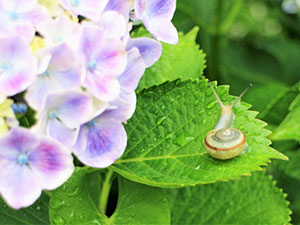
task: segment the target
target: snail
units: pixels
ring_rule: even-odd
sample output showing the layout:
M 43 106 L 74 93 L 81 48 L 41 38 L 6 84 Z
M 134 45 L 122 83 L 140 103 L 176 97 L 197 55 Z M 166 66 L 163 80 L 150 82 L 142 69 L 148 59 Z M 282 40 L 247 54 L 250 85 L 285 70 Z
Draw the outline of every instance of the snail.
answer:
M 212 157 L 223 160 L 232 158 L 240 154 L 246 145 L 246 138 L 244 133 L 238 129 L 231 127 L 232 123 L 234 119 L 234 115 L 232 109 L 235 104 L 236 104 L 252 85 L 251 83 L 231 105 L 224 105 L 209 81 L 208 82 L 222 110 L 221 112 L 221 116 L 219 120 L 214 129 L 208 132 L 205 138 L 204 144 L 207 151 Z

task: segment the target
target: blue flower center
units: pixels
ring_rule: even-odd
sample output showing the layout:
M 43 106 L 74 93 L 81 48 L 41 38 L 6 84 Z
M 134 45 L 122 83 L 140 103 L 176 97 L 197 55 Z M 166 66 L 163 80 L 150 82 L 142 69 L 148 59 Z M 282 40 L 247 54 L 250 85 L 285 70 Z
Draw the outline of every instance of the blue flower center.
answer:
M 48 70 L 47 70 L 41 75 L 48 76 L 50 75 Z
M 62 41 L 62 37 L 58 36 L 54 38 L 54 42 L 57 43 L 61 42 Z
M 12 66 L 11 64 L 7 63 L 3 63 L 1 66 L 1 70 L 3 71 L 7 71 L 11 70 Z
M 16 21 L 19 17 L 19 15 L 15 12 L 10 12 L 9 16 L 11 20 L 12 21 Z
M 88 68 L 91 70 L 95 70 L 97 66 L 97 62 L 94 60 L 90 61 L 88 64 Z
M 71 4 L 73 7 L 77 7 L 80 3 L 80 0 L 71 0 Z
M 89 128 L 94 126 L 95 125 L 95 121 L 93 120 L 92 120 L 88 122 L 87 125 Z
M 53 119 L 56 119 L 57 118 L 57 114 L 56 110 L 51 110 L 49 113 L 49 117 Z
M 13 103 L 11 106 L 11 107 L 13 110 L 15 114 L 25 114 L 27 111 L 27 105 L 23 103 Z
M 25 154 L 20 154 L 18 158 L 18 163 L 22 165 L 29 163 L 28 162 L 28 156 Z

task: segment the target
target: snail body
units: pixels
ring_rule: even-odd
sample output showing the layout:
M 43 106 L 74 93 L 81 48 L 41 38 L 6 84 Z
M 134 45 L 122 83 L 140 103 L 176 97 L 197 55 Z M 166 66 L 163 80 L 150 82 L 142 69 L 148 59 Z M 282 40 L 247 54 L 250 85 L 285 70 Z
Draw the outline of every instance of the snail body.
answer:
M 224 105 L 220 99 L 210 83 L 209 84 L 213 92 L 219 103 L 222 110 L 220 118 L 214 129 L 208 132 L 205 138 L 204 143 L 205 147 L 207 151 L 212 157 L 223 160 L 232 158 L 238 155 L 242 152 L 246 145 L 246 136 L 241 130 L 231 127 L 234 117 L 232 109 L 233 107 L 238 101 L 246 92 L 251 85 L 251 84 L 246 88 L 240 96 L 230 105 Z

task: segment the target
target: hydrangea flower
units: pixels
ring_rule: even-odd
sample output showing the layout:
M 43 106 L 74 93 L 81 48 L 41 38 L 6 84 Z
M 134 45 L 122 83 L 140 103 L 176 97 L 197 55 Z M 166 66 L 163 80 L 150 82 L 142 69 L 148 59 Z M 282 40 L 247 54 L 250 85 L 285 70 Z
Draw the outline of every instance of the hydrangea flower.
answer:
M 31 205 L 38 199 L 41 194 L 42 189 L 47 190 L 53 190 L 65 182 L 71 175 L 74 169 L 73 160 L 71 155 L 65 147 L 54 140 L 46 137 L 40 137 L 23 128 L 13 128 L 6 134 L 0 138 L 0 192 L 3 198 L 12 208 L 17 209 Z
M 63 90 L 70 89 L 79 89 L 81 85 L 83 78 L 83 73 L 82 64 L 80 58 L 65 44 L 61 44 L 54 47 L 45 50 L 38 53 L 47 58 L 49 56 L 50 61 L 46 59 L 45 64 L 41 63 L 39 71 L 40 74 L 36 80 L 28 89 L 25 97 L 30 106 L 36 110 L 39 111 L 42 107 L 44 103 L 45 99 L 48 94 Z
M 36 0 L 21 0 L 23 1 L 15 0 L 0 0 L 0 23 L 1 27 L 0 36 L 5 37 L 9 35 L 18 35 L 22 36 L 25 40 L 31 41 L 35 33 L 35 26 L 39 23 L 49 18 L 48 12 L 45 8 L 38 5 Z
M 102 11 L 103 11 L 106 6 L 108 2 L 108 0 L 60 0 L 60 2 L 64 8 L 70 12 L 72 16 L 76 17 L 80 15 L 89 19 L 92 21 L 97 22 L 100 20 Z
M 92 114 L 93 107 L 92 100 L 89 96 L 81 92 L 77 91 L 66 91 L 53 94 L 47 96 L 44 107 L 40 114 L 38 116 L 39 120 L 39 124 L 34 128 L 39 132 L 40 132 L 56 139 L 62 143 L 67 146 L 72 146 L 76 139 L 78 130 L 81 124 L 85 123 L 91 118 Z
M 28 43 L 24 41 L 21 37 L 10 37 L 8 38 L 0 39 L 0 94 L 3 94 L 7 96 L 11 96 L 23 91 L 33 82 L 36 77 L 37 65 L 37 59 L 32 55 L 30 47 Z
M 172 23 L 171 20 L 174 14 L 176 6 L 176 0 L 136 0 L 135 5 L 135 14 L 136 18 L 141 20 L 145 26 L 154 37 L 159 40 L 171 44 L 177 44 L 178 40 L 178 34 L 176 29 Z
M 126 68 L 122 75 L 118 78 L 121 86 L 121 92 L 119 98 L 110 104 L 111 109 L 107 108 L 104 112 L 89 122 L 81 126 L 76 143 L 72 148 L 74 153 L 84 164 L 94 167 L 102 168 L 110 165 L 124 153 L 127 142 L 127 136 L 124 128 L 121 122 L 124 122 L 131 117 L 135 110 L 136 100 L 136 96 L 134 91 L 136 88 L 140 79 L 144 72 L 146 67 L 144 61 L 137 48 L 134 48 L 128 52 L 128 63 Z
M 117 98 L 120 89 L 119 84 L 117 78 L 124 70 L 127 64 L 127 60 L 126 51 L 123 44 L 120 40 L 108 38 L 104 36 L 103 30 L 96 27 L 92 26 L 85 25 L 82 29 L 82 34 L 81 34 L 79 50 L 82 55 L 83 56 L 86 74 L 85 79 L 83 86 L 87 88 L 93 96 L 97 98 L 102 101 L 111 101 Z

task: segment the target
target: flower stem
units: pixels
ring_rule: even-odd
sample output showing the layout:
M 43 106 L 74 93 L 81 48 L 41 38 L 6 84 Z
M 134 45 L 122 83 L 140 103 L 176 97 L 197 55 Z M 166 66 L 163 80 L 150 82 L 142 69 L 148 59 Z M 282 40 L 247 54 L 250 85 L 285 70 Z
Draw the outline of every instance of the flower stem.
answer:
M 210 78 L 213 80 L 219 80 L 219 82 L 221 77 L 220 74 L 220 61 L 219 63 L 220 57 L 220 40 L 221 36 L 220 32 L 222 17 L 221 19 L 222 14 L 223 4 L 223 0 L 218 0 L 217 3 L 215 14 L 214 29 L 214 31 L 211 37 L 210 43 L 211 47 L 211 63 L 210 70 L 211 68 Z
M 106 174 L 105 179 L 103 183 L 101 192 L 100 196 L 99 207 L 100 211 L 104 214 L 106 213 L 107 203 L 111 187 L 113 179 L 112 180 L 113 170 L 109 169 L 108 168 L 108 172 Z

